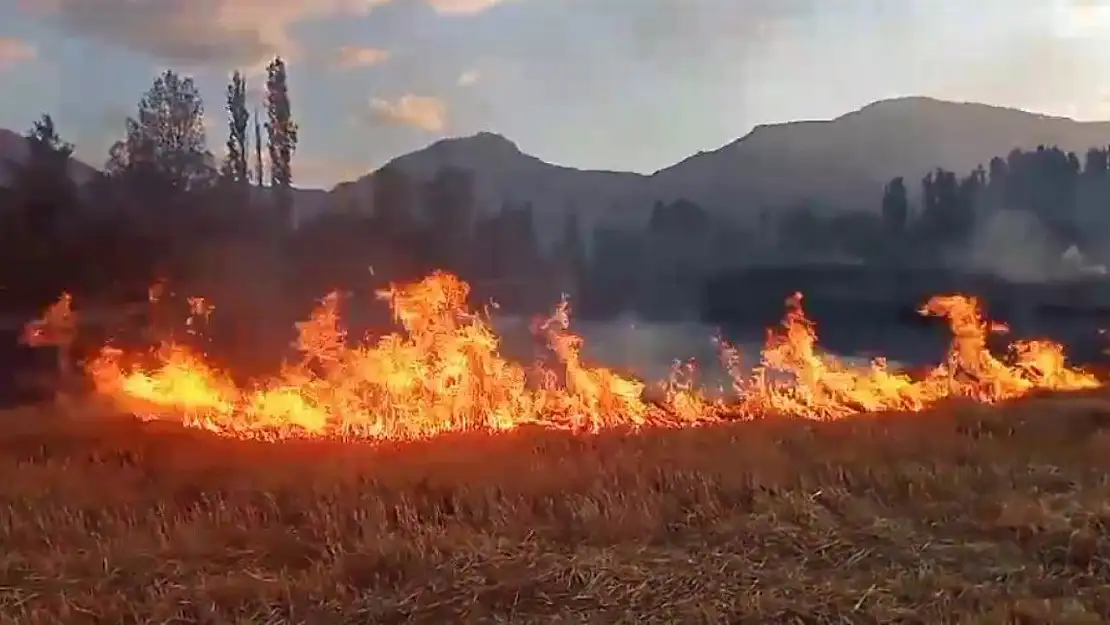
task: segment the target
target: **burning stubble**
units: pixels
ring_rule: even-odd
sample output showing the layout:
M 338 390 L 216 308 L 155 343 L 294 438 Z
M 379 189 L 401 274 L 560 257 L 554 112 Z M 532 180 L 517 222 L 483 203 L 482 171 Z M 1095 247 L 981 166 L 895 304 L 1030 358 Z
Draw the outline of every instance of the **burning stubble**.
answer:
M 536 362 L 507 356 L 491 319 L 468 308 L 469 285 L 450 273 L 436 272 L 417 282 L 378 291 L 377 298 L 390 308 L 399 331 L 378 336 L 350 337 L 342 324 L 339 294 L 325 296 L 307 320 L 297 324 L 299 357 L 286 363 L 277 374 L 242 384 L 195 349 L 167 338 L 150 353 L 133 353 L 106 345 L 87 367 L 97 391 L 134 415 L 180 420 L 189 426 L 242 438 L 333 437 L 368 439 L 408 439 L 475 430 L 501 431 L 529 425 L 579 432 L 646 425 L 683 426 L 777 414 L 816 419 L 834 419 L 867 412 L 922 410 L 950 396 L 990 403 L 1019 397 L 1035 390 L 1079 390 L 1099 387 L 1096 377 L 1066 364 L 1062 346 L 1048 341 L 1014 341 L 1004 359 L 987 350 L 987 337 L 1006 328 L 983 318 L 975 298 L 959 295 L 933 297 L 920 313 L 945 318 L 953 334 L 946 359 L 918 376 L 893 369 L 881 358 L 861 366 L 833 358 L 819 350 L 816 325 L 806 316 L 800 293 L 788 299 L 782 324 L 767 331 L 766 343 L 757 355 L 743 354 L 739 348 L 719 338 L 716 353 L 732 388 L 723 396 L 699 383 L 696 366 L 679 361 L 666 378 L 655 383 L 586 358 L 585 339 L 572 329 L 570 304 L 564 300 L 551 315 L 530 325 L 538 352 Z M 188 327 L 199 333 L 212 309 L 194 298 Z

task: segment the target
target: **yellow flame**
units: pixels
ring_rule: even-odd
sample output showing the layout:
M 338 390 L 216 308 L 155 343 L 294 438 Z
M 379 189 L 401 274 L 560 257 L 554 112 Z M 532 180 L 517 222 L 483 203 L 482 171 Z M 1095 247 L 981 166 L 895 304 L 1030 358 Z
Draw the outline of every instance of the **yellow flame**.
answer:
M 420 281 L 379 291 L 376 296 L 390 306 L 400 331 L 377 338 L 352 341 L 341 324 L 339 294 L 325 296 L 307 320 L 297 324 L 299 360 L 287 364 L 279 374 L 243 387 L 209 364 L 204 356 L 170 340 L 162 343 L 152 355 L 126 354 L 108 346 L 87 366 L 97 389 L 138 414 L 178 417 L 191 426 L 238 437 L 339 436 L 378 439 L 408 439 L 464 430 L 505 430 L 528 424 L 585 431 L 647 425 L 686 425 L 732 418 L 780 414 L 819 419 L 840 418 L 864 412 L 917 411 L 948 397 L 964 397 L 988 403 L 1017 397 L 1036 389 L 1075 390 L 1099 387 L 1099 381 L 1089 373 L 1068 366 L 1061 345 L 1047 341 L 1022 341 L 1011 345 L 1009 365 L 987 349 L 987 335 L 1006 328 L 983 319 L 977 299 L 961 295 L 934 296 L 920 312 L 945 318 L 953 333 L 946 360 L 918 378 L 890 370 L 881 358 L 864 367 L 849 365 L 819 353 L 816 326 L 804 313 L 801 293 L 789 297 L 782 325 L 770 330 L 755 372 L 741 372 L 737 347 L 718 339 L 722 362 L 733 377 L 734 399 L 709 399 L 694 383 L 696 372 L 691 362 L 677 364 L 658 402 L 646 400 L 646 383 L 582 361 L 583 339 L 571 331 L 569 303 L 564 299 L 547 320 L 535 328 L 555 357 L 556 366 L 522 365 L 500 355 L 498 338 L 487 318 L 468 309 L 469 285 L 452 274 L 437 271 Z M 190 300 L 191 318 L 207 317 L 213 309 L 200 299 Z

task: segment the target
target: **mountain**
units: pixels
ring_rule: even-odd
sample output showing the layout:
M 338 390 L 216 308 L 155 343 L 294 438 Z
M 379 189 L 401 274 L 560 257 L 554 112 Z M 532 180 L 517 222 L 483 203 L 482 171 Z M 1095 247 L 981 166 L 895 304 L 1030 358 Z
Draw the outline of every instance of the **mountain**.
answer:
M 771 208 L 810 200 L 829 207 L 878 209 L 884 184 L 895 176 L 905 176 L 912 191 L 917 192 L 919 179 L 938 166 L 963 174 L 999 155 L 1005 157 L 1013 148 L 1032 149 L 1040 145 L 1052 145 L 1083 155 L 1090 147 L 1110 145 L 1110 122 L 1083 122 L 983 104 L 949 102 L 919 96 L 880 101 L 829 121 L 809 121 L 760 126 L 744 137 L 717 150 L 693 156 L 652 176 L 653 194 L 663 199 L 685 197 L 717 211 L 743 211 L 745 206 Z
M 543 226 L 552 226 L 572 209 L 576 209 L 590 222 L 590 217 L 603 214 L 612 219 L 644 212 L 630 202 L 647 182 L 648 176 L 626 172 L 583 170 L 550 164 L 521 151 L 515 143 L 497 134 L 484 132 L 469 137 L 443 139 L 421 150 L 401 156 L 389 162 L 386 166 L 394 166 L 419 181 L 429 181 L 441 167 L 458 167 L 474 171 L 478 204 L 488 210 L 498 210 L 506 202 L 532 204 L 537 222 Z M 331 192 L 336 202 L 343 203 L 354 201 L 366 210 L 372 210 L 374 173 L 354 181 L 340 184 Z
M 626 223 L 644 220 L 652 203 L 687 198 L 713 211 L 749 220 L 763 210 L 781 208 L 809 201 L 829 209 L 879 209 L 883 186 L 894 176 L 905 176 L 912 192 L 918 191 L 920 178 L 938 166 L 964 174 L 1015 148 L 1032 149 L 1039 145 L 1053 145 L 1082 154 L 1091 147 L 1110 145 L 1110 122 L 1085 122 L 976 103 L 958 103 L 923 97 L 908 97 L 880 101 L 830 120 L 792 122 L 758 126 L 747 135 L 716 150 L 699 153 L 649 176 L 624 172 L 582 170 L 550 164 L 521 151 L 511 140 L 486 132 L 463 138 L 445 139 L 389 162 L 420 180 L 427 180 L 440 166 L 451 165 L 474 170 L 482 206 L 495 210 L 505 201 L 532 203 L 541 222 L 554 222 L 572 206 L 578 208 L 585 222 L 604 220 Z M 355 181 L 341 184 L 332 191 L 333 203 L 355 201 L 370 210 L 373 173 Z
M 615 171 L 583 170 L 551 164 L 522 151 L 512 140 L 487 131 L 468 137 L 444 139 L 389 162 L 420 181 L 429 180 L 440 167 L 453 166 L 474 170 L 479 204 L 487 210 L 497 210 L 505 203 L 532 203 L 541 232 L 554 233 L 569 210 L 577 209 L 586 228 L 602 221 L 630 225 L 644 222 L 654 201 L 691 200 L 711 210 L 743 220 L 753 218 L 765 209 L 778 209 L 806 202 L 829 209 L 879 209 L 883 186 L 894 176 L 905 176 L 911 192 L 917 193 L 921 176 L 938 166 L 963 174 L 1015 148 L 1032 149 L 1043 143 L 1082 154 L 1090 147 L 1110 145 L 1110 122 L 1085 122 L 976 103 L 958 103 L 923 97 L 907 97 L 879 101 L 834 119 L 762 125 L 719 149 L 699 153 L 650 175 Z M 361 210 L 372 210 L 373 172 L 356 180 L 339 184 L 329 192 L 316 189 L 296 189 L 294 201 L 297 219 L 301 224 L 327 211 L 355 203 Z M 26 140 L 20 135 L 0 128 L 0 157 L 19 161 L 27 156 Z M 75 159 L 71 162 L 75 180 L 88 180 L 97 170 Z M 0 167 L 0 185 L 6 172 Z
M 0 128 L 0 187 L 9 183 L 9 173 L 8 160 L 17 163 L 24 163 L 30 154 L 30 148 L 27 139 L 22 135 L 6 129 Z M 97 172 L 95 168 L 72 157 L 69 164 L 70 175 L 73 180 L 79 184 L 83 184 L 93 179 Z

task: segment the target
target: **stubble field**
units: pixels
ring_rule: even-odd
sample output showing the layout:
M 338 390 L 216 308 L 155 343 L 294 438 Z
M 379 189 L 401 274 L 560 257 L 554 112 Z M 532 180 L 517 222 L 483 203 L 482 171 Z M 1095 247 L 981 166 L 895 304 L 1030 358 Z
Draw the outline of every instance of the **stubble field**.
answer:
M 428 442 L 372 446 L 365 443 L 235 441 L 168 425 L 108 417 L 89 407 L 67 418 L 51 408 L 21 410 L 0 427 L 0 623 L 20 624 L 477 623 L 1100 623 L 1110 618 L 1110 398 L 1098 393 L 1028 398 L 1001 408 L 959 402 L 921 415 L 871 415 L 825 423 L 779 420 L 592 436 L 528 429 L 503 435 L 448 436 Z

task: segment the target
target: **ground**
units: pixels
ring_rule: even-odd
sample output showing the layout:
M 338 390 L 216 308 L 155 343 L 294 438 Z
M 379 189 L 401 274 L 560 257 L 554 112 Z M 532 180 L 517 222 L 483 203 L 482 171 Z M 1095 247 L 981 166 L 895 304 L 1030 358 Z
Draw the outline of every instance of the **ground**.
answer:
M 0 426 L 0 546 L 0 624 L 205 624 L 688 623 L 1100 623 L 1110 619 L 1110 393 L 1034 398 L 1000 408 L 955 403 L 935 412 L 912 415 L 877 415 L 831 423 L 775 420 L 684 430 L 586 436 L 532 430 L 500 436 L 465 436 L 379 447 L 352 443 L 247 444 L 155 424 L 81 414 L 68 418 L 29 408 Z

